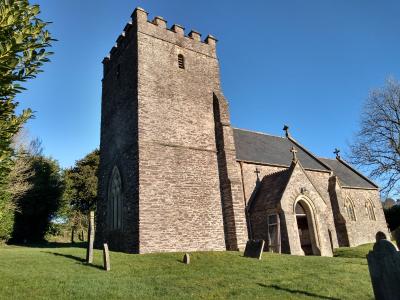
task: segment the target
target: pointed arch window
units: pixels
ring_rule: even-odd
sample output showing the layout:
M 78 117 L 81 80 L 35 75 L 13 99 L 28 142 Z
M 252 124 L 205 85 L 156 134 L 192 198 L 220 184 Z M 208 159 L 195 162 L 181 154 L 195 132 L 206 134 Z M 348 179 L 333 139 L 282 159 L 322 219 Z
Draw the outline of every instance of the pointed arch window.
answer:
M 356 221 L 355 208 L 353 202 L 348 198 L 347 198 L 345 203 L 345 207 L 348 217 L 351 221 Z
M 374 207 L 371 201 L 369 200 L 367 200 L 365 204 L 366 209 L 368 216 L 369 220 L 371 220 L 375 221 L 376 219 L 375 213 L 374 211 Z
M 179 68 L 184 69 L 185 69 L 185 59 L 183 55 L 181 54 L 179 54 L 178 57 L 178 64 Z
M 116 230 L 122 228 L 122 185 L 120 173 L 116 165 L 113 169 L 109 182 L 108 193 L 108 214 L 109 226 L 111 230 Z

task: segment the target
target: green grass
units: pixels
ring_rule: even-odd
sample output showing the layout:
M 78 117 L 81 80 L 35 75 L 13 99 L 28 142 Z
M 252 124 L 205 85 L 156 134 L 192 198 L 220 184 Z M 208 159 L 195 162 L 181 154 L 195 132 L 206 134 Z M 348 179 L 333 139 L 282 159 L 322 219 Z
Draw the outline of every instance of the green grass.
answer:
M 373 244 L 366 244 L 356 247 L 352 248 L 348 247 L 344 247 L 336 249 L 334 254 L 336 258 L 337 257 L 358 258 L 365 258 L 369 251 L 371 251 L 373 247 Z
M 0 246 L 0 299 L 159 299 L 187 299 L 191 298 L 216 299 L 373 299 L 366 258 L 324 257 L 302 257 L 265 253 L 261 261 L 243 257 L 241 252 L 208 252 L 191 254 L 191 265 L 181 263 L 182 253 L 135 255 L 111 252 L 111 272 L 106 272 L 101 269 L 102 261 L 102 252 L 96 251 L 93 265 L 84 265 L 85 249 L 66 245 L 51 245 L 46 248 L 34 247 Z

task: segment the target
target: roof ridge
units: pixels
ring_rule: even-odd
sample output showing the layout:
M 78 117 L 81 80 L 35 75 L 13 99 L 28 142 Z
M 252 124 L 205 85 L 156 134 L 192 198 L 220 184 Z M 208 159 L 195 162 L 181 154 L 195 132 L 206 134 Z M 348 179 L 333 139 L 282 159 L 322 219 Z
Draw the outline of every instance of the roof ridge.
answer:
M 274 137 L 282 139 L 286 139 L 286 137 L 274 135 L 258 131 L 256 131 L 245 129 L 234 127 L 232 127 L 232 129 L 244 131 L 252 133 L 259 134 L 267 136 Z
M 289 136 L 288 135 L 288 139 L 299 147 L 305 152 L 309 155 L 320 164 L 324 167 L 325 167 L 326 170 L 331 171 L 332 171 L 331 167 L 327 165 L 323 162 L 314 154 L 301 144 L 295 139 L 293 137 Z

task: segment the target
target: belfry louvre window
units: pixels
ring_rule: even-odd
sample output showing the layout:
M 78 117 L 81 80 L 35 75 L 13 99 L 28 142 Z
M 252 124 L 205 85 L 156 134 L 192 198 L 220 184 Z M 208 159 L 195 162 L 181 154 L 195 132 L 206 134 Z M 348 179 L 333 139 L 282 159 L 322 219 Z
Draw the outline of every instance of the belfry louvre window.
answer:
M 183 55 L 181 54 L 179 54 L 178 57 L 178 64 L 179 68 L 184 69 L 185 69 L 185 60 Z

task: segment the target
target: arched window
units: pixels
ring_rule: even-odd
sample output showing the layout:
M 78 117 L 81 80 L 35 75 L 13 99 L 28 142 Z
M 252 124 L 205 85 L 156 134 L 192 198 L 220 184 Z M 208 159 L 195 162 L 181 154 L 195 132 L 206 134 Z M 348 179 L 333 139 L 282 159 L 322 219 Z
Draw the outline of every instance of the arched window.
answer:
M 109 183 L 108 192 L 108 213 L 109 227 L 113 230 L 122 228 L 122 185 L 121 180 L 120 173 L 117 167 L 115 166 L 112 172 Z
M 352 221 L 356 221 L 356 218 L 354 206 L 353 202 L 352 202 L 348 197 L 345 202 L 345 208 L 347 212 L 348 218 Z
M 376 219 L 376 217 L 374 211 L 374 207 L 370 200 L 367 200 L 365 204 L 366 209 L 368 216 L 369 220 L 371 220 L 375 221 Z
M 183 55 L 181 54 L 179 54 L 178 57 L 178 64 L 179 68 L 184 69 L 185 69 L 185 60 Z

